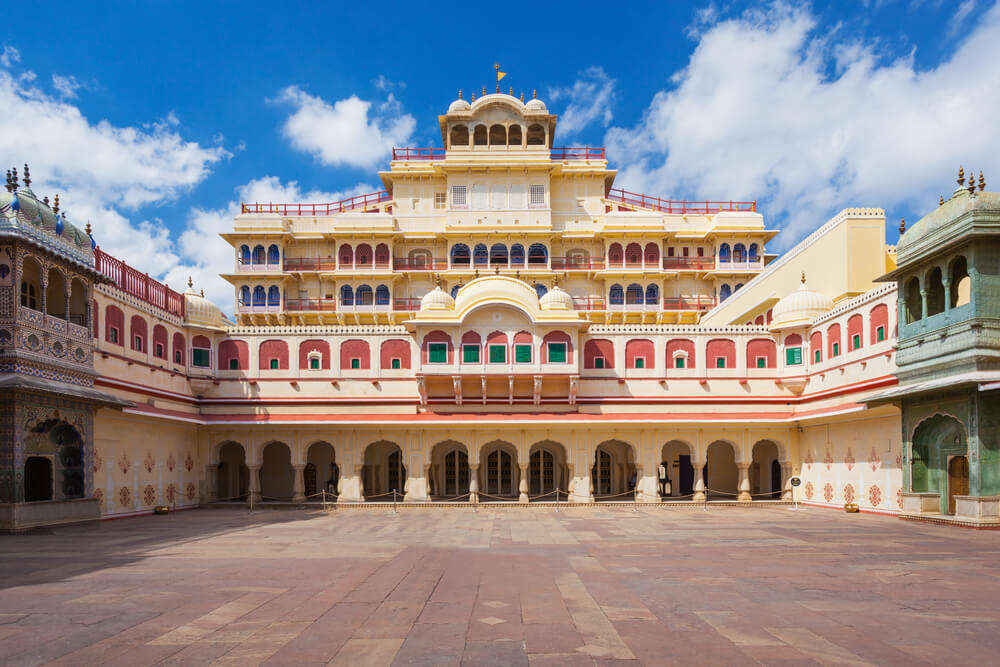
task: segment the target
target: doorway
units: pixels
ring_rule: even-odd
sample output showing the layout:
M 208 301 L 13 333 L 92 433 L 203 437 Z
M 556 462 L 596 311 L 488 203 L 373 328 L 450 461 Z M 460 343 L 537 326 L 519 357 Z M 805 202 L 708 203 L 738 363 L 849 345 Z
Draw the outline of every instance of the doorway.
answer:
M 966 496 L 969 492 L 969 466 L 967 457 L 963 455 L 950 457 L 948 464 L 948 513 L 954 515 L 956 511 L 956 496 Z

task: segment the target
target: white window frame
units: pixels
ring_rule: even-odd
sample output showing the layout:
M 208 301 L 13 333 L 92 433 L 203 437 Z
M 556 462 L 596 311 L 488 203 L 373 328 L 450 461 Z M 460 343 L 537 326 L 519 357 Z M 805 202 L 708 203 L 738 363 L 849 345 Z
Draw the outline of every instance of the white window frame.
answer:
M 447 208 L 447 192 L 434 192 L 434 209 L 438 210 L 442 210 Z
M 598 355 L 593 358 L 593 368 L 597 370 L 602 370 L 607 368 L 606 358 L 602 355 Z
M 307 355 L 307 370 L 322 370 L 322 352 L 316 350 L 312 350 Z M 312 361 L 315 359 L 318 363 L 316 368 L 312 368 Z
M 547 353 L 546 355 L 547 363 L 569 363 L 568 344 L 564 341 L 551 341 L 547 343 Z M 556 362 L 552 361 L 552 354 L 551 350 L 553 345 L 562 346 L 563 350 L 564 361 L 560 362 Z
M 451 185 L 451 207 L 458 209 L 467 209 L 469 206 L 468 189 L 468 185 Z
M 672 356 L 673 360 L 673 365 L 674 369 L 681 370 L 685 370 L 689 367 L 688 362 L 689 356 L 687 352 L 682 350 L 679 350 L 674 352 Z M 677 361 L 679 359 L 683 360 L 683 367 L 677 367 Z
M 448 364 L 448 355 L 447 351 L 448 343 L 441 341 L 436 341 L 432 342 L 428 342 L 427 353 L 428 364 Z M 437 346 L 443 346 L 444 354 L 444 360 L 439 362 L 431 362 L 431 356 L 432 348 L 437 349 Z
M 545 186 L 542 184 L 533 184 L 529 186 L 528 197 L 528 204 L 529 208 L 544 208 L 546 204 L 545 199 Z

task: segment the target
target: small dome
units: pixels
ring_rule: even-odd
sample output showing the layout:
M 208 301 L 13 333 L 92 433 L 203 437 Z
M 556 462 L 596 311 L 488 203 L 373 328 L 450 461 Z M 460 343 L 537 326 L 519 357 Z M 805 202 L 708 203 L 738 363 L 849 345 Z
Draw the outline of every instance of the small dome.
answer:
M 472 108 L 469 102 L 460 98 L 455 100 L 449 105 L 448 110 L 449 115 L 457 112 L 468 111 Z
M 533 98 L 526 103 L 525 106 L 526 111 L 540 113 L 547 113 L 547 108 L 545 104 L 540 100 L 536 98 Z
M 215 329 L 225 329 L 230 323 L 224 315 L 219 307 L 205 297 L 194 291 L 192 286 L 184 293 L 185 305 L 185 319 L 188 324 L 201 327 Z
M 571 296 L 557 285 L 555 285 L 539 299 L 539 303 L 541 310 L 545 311 L 554 310 L 574 310 L 574 304 Z
M 453 298 L 441 289 L 439 285 L 423 296 L 421 300 L 421 310 L 454 310 L 455 302 Z
M 769 328 L 776 330 L 807 326 L 817 318 L 830 311 L 833 307 L 832 299 L 821 293 L 808 289 L 803 275 L 802 283 L 796 291 L 779 300 L 772 309 L 773 320 Z

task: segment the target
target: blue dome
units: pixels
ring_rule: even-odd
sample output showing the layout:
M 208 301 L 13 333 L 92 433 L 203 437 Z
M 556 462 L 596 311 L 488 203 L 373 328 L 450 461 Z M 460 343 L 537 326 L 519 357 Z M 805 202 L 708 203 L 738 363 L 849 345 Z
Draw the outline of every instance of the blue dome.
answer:
M 57 215 L 56 218 L 55 231 L 57 235 L 62 235 L 64 228 L 64 224 L 61 216 Z
M 16 194 L 14 194 L 11 203 L 11 209 L 14 211 L 20 211 L 20 205 L 19 200 Z

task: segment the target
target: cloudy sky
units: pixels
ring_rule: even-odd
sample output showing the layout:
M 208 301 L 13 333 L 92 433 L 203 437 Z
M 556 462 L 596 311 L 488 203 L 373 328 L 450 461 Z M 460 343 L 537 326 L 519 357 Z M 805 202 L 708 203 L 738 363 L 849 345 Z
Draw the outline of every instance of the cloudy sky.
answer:
M 535 91 L 560 117 L 556 145 L 607 145 L 621 188 L 677 199 L 756 199 L 770 227 L 782 230 L 771 249 L 785 249 L 845 206 L 875 206 L 887 209 L 890 243 L 900 216 L 915 221 L 952 190 L 958 165 L 1000 180 L 1000 7 L 986 0 L 874 0 L 854 3 L 654 3 L 570 3 L 492 14 L 464 3 L 435 4 L 432 11 L 389 2 L 343 9 L 242 3 L 47 3 L 44 15 L 27 2 L 5 8 L 6 25 L 33 25 L 43 32 L 10 31 L 0 41 L 0 136 L 9 166 L 30 163 L 36 193 L 56 194 L 74 223 L 91 222 L 101 248 L 180 288 L 190 274 L 228 313 L 233 307 L 233 290 L 216 275 L 233 267 L 233 250 L 217 234 L 230 228 L 241 201 L 324 202 L 378 189 L 392 146 L 440 146 L 436 117 L 462 88 L 466 96 L 493 81 L 493 62 L 501 62 L 516 93 Z

